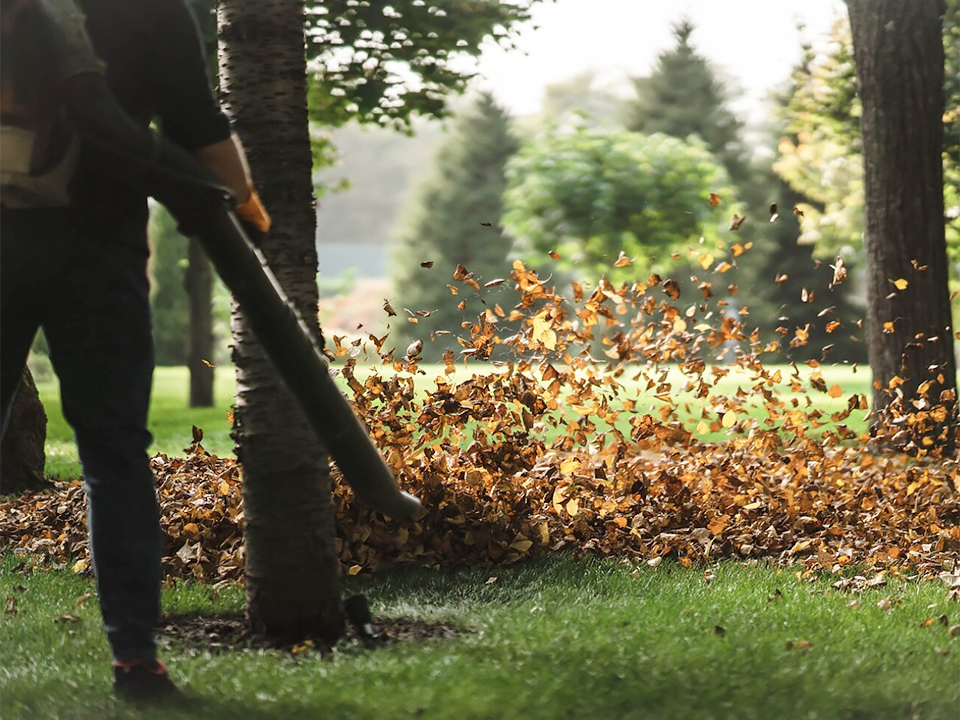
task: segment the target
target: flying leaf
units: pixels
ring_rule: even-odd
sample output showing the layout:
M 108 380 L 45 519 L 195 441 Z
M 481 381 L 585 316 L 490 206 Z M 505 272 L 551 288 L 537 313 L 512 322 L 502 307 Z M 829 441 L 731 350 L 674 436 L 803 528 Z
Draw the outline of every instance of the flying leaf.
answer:
M 833 279 L 830 285 L 831 288 L 844 282 L 848 276 L 848 271 L 841 257 L 837 255 L 835 264 L 830 266 L 834 271 Z
M 678 300 L 681 295 L 681 291 L 678 281 L 671 279 L 667 279 L 663 284 L 663 291 L 673 300 Z

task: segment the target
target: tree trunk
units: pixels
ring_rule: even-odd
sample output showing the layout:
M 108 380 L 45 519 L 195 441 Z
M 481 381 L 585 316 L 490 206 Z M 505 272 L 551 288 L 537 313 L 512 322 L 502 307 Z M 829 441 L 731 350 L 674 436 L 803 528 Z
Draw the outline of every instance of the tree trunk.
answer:
M 0 445 L 0 494 L 5 494 L 40 489 L 50 486 L 44 475 L 45 459 L 44 448 L 47 418 L 30 371 L 25 368 L 20 386 L 13 403 L 7 429 Z
M 343 615 L 339 592 L 339 566 L 335 542 L 335 517 L 331 500 L 328 459 L 291 395 L 287 392 L 241 316 L 234 307 L 232 319 L 237 386 L 234 434 L 244 477 L 247 611 L 254 629 L 289 638 L 316 636 L 330 643 L 342 633 Z M 261 246 L 277 279 L 318 336 L 315 233 L 316 226 L 306 105 L 306 74 L 303 25 L 304 0 L 221 0 L 218 9 L 220 91 L 222 103 L 247 149 L 252 173 L 275 224 Z
M 868 349 L 874 377 L 874 408 L 880 418 L 897 419 L 901 429 L 894 436 L 897 445 L 916 442 L 921 451 L 935 447 L 953 453 L 956 418 L 956 380 L 943 213 L 942 129 L 944 62 L 941 29 L 942 0 L 848 0 L 859 93 L 863 107 L 861 122 L 863 145 L 868 301 Z
M 210 263 L 196 239 L 190 239 L 188 246 L 188 265 L 184 280 L 189 300 L 189 324 L 188 365 L 190 376 L 190 386 L 189 407 L 212 407 L 214 403 L 214 367 L 212 363 L 214 348 L 212 302 L 213 276 Z

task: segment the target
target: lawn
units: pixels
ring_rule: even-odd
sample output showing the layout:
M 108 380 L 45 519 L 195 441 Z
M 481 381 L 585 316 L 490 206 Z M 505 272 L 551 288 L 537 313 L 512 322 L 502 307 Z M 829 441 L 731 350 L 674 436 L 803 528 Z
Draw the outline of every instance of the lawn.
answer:
M 897 581 L 856 594 L 832 588 L 829 580 L 799 581 L 789 569 L 729 562 L 688 571 L 668 561 L 655 568 L 557 557 L 535 560 L 507 569 L 402 570 L 348 579 L 347 593 L 365 592 L 376 616 L 451 622 L 465 629 L 458 637 L 442 641 L 398 643 L 381 650 L 347 645 L 331 655 L 254 650 L 218 654 L 188 649 L 174 642 L 163 651 L 173 674 L 194 701 L 184 712 L 136 712 L 113 701 L 108 682 L 109 658 L 94 599 L 78 604 L 94 588 L 91 581 L 68 571 L 42 567 L 31 573 L 12 572 L 16 557 L 3 558 L 0 592 L 8 601 L 2 632 L 4 659 L 0 672 L 0 702 L 5 720 L 36 718 L 339 718 L 535 719 L 576 718 L 695 718 L 955 719 L 960 711 L 960 644 L 944 623 L 957 624 L 958 608 L 941 583 Z M 164 592 L 165 613 L 235 614 L 242 610 L 242 589 L 177 585 Z

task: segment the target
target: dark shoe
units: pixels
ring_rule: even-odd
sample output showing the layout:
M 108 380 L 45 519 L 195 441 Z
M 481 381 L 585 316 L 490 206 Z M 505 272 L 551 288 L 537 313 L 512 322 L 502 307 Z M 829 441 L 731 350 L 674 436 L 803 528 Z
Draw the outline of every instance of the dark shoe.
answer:
M 169 678 L 166 667 L 161 661 L 155 660 L 151 662 L 140 661 L 128 662 L 114 662 L 114 689 L 117 696 L 126 701 L 148 703 L 178 701 L 183 698 L 182 693 Z

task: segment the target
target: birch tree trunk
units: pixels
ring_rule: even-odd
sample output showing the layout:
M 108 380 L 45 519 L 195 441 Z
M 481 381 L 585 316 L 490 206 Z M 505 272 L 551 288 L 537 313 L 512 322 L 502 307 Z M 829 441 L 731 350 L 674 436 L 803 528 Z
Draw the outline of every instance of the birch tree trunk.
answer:
M 863 143 L 868 302 L 867 346 L 874 377 L 874 409 L 881 413 L 892 405 L 902 424 L 897 441 L 914 442 L 923 450 L 939 447 L 952 455 L 956 417 L 956 370 L 949 299 L 943 199 L 942 136 L 944 61 L 941 26 L 942 0 L 848 0 L 859 92 L 863 108 L 861 126 Z
M 328 459 L 294 401 L 277 376 L 236 307 L 232 315 L 233 357 L 237 374 L 237 397 L 234 433 L 244 480 L 247 613 L 254 629 L 283 638 L 317 637 L 330 643 L 342 633 L 343 615 L 339 592 L 339 566 L 335 543 L 335 517 L 331 501 Z M 221 102 L 247 149 L 253 176 L 275 224 L 261 246 L 271 268 L 295 305 L 318 334 L 315 232 L 316 225 L 307 119 L 303 0 L 221 0 L 218 7 L 219 71 Z

